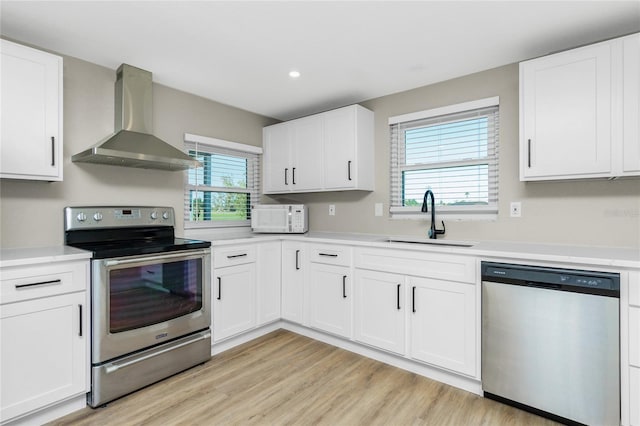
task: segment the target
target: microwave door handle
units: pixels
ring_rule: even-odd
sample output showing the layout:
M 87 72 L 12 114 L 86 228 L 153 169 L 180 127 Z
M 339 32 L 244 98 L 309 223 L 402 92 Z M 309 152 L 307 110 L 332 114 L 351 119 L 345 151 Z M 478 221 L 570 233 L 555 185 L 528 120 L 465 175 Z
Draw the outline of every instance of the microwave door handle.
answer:
M 105 262 L 105 266 L 113 266 L 126 264 L 137 263 L 146 262 L 144 263 L 159 261 L 163 261 L 178 258 L 182 258 L 195 255 L 205 255 L 209 253 L 204 250 L 199 250 L 197 251 L 182 252 L 175 254 L 167 254 L 155 256 L 143 257 L 138 257 L 130 259 L 114 260 L 110 260 Z

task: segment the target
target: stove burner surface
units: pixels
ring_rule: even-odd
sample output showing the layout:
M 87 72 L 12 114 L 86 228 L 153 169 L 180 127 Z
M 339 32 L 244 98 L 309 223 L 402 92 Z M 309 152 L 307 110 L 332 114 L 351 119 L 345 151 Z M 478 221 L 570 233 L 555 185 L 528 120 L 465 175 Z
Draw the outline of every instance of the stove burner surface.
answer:
M 170 239 L 148 240 L 120 241 L 67 243 L 67 245 L 93 252 L 93 259 L 99 259 L 143 255 L 161 253 L 207 248 L 212 244 L 208 241 L 178 238 L 168 238 Z

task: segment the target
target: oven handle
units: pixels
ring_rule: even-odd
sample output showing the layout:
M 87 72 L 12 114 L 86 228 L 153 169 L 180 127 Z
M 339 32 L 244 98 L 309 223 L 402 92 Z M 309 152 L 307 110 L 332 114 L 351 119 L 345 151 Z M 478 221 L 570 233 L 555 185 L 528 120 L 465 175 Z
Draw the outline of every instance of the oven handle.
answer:
M 173 346 L 164 349 L 157 352 L 150 353 L 148 354 L 132 360 L 120 363 L 113 363 L 105 368 L 106 375 L 112 373 L 118 370 L 140 362 L 154 357 L 176 349 L 181 347 L 186 346 L 205 339 L 210 338 L 211 334 L 207 333 L 200 336 L 196 339 L 189 340 Z
M 179 252 L 175 254 L 167 254 L 155 256 L 143 257 L 138 257 L 130 259 L 116 260 L 109 260 L 105 262 L 105 266 L 113 266 L 118 265 L 135 263 L 161 261 L 173 259 L 178 258 L 183 258 L 191 256 L 199 256 L 208 254 L 208 250 L 198 250 L 200 251 Z

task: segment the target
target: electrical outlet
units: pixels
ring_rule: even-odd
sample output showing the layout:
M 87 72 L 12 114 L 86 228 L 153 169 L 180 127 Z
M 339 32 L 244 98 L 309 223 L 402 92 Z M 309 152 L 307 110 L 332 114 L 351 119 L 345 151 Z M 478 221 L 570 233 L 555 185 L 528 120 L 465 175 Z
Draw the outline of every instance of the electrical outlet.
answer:
M 511 202 L 510 207 L 510 217 L 521 217 L 522 215 L 522 209 L 521 202 Z
M 383 203 L 375 203 L 374 206 L 374 215 L 377 216 L 383 216 Z
M 335 206 L 336 205 L 329 205 L 329 215 L 331 216 L 335 216 L 335 211 L 336 213 Z

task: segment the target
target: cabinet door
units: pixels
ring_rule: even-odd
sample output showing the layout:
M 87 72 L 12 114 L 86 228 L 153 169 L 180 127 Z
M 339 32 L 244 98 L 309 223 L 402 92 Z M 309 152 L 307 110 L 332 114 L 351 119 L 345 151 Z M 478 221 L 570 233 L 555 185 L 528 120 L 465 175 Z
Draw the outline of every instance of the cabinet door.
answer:
M 314 263 L 310 263 L 309 284 L 309 303 L 310 315 L 309 322 L 311 327 L 348 338 L 351 337 L 351 304 L 352 294 L 350 286 L 349 268 L 345 267 Z
M 220 268 L 214 271 L 213 290 L 213 326 L 214 342 L 216 342 L 239 333 L 249 330 L 256 326 L 256 311 L 255 262 L 241 265 Z
M 405 301 L 405 278 L 401 275 L 365 270 L 355 270 L 355 294 L 354 299 L 355 321 L 355 340 L 402 355 L 405 353 L 405 316 L 407 307 Z
M 640 174 L 640 34 L 636 34 L 623 39 L 623 133 L 623 174 L 630 175 L 636 175 Z
M 274 241 L 272 242 L 260 243 L 258 247 L 257 272 L 258 321 L 259 325 L 278 320 L 281 316 L 281 241 Z
M 611 171 L 611 98 L 612 94 L 611 77 L 611 44 L 605 42 L 520 63 L 520 124 L 520 160 L 521 180 L 554 179 L 607 176 Z
M 629 367 L 630 384 L 630 395 L 629 420 L 631 426 L 640 426 L 640 368 Z
M 411 356 L 416 359 L 434 365 L 471 376 L 476 376 L 476 319 L 475 286 L 471 284 L 466 284 L 422 278 L 411 278 L 409 284 L 411 311 Z
M 87 357 L 87 339 L 89 328 L 87 321 L 86 292 L 68 294 L 3 305 L 1 309 L 0 326 L 0 337 L 2 352 L 0 367 L 1 382 L 0 419 L 6 420 L 86 392 L 88 362 Z
M 263 145 L 264 150 L 263 159 L 264 193 L 276 193 L 289 192 L 291 189 L 291 163 L 291 129 L 287 122 L 263 128 Z
M 8 178 L 56 181 L 62 180 L 62 58 L 54 55 L 4 40 L 0 40 L 2 69 L 0 96 L 2 105 L 0 147 L 0 177 Z
M 293 160 L 291 170 L 291 190 L 296 192 L 313 191 L 322 189 L 322 154 L 323 150 L 322 141 L 322 117 L 317 115 L 294 120 L 288 123 L 291 127 L 292 135 L 292 144 Z
M 304 244 L 284 241 L 282 249 L 282 273 L 281 306 L 283 319 L 301 324 L 303 323 L 303 307 L 305 280 L 306 256 Z
M 357 168 L 358 166 L 356 159 L 356 111 L 354 107 L 349 107 L 330 111 L 324 114 L 324 180 L 326 189 L 347 189 L 356 187 Z

